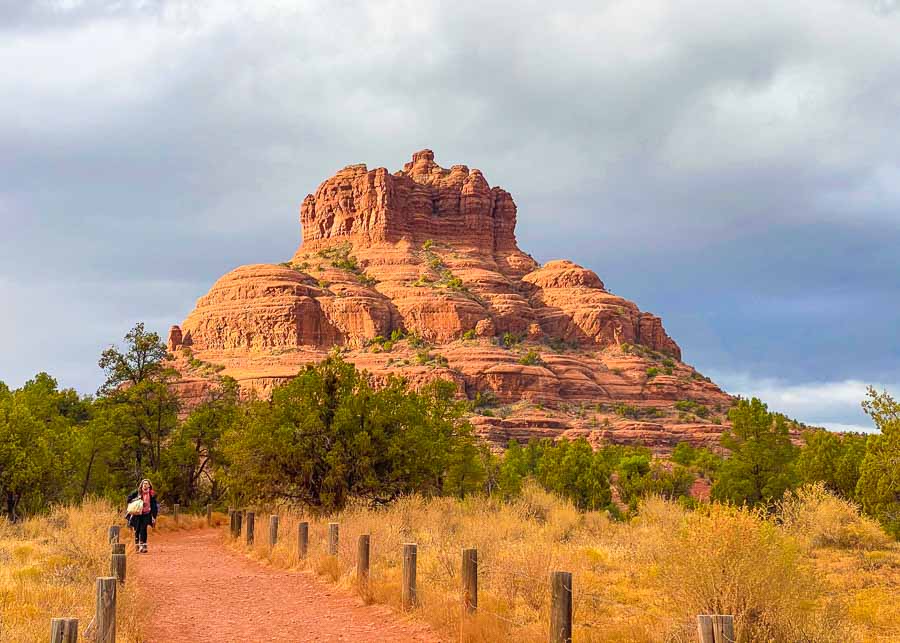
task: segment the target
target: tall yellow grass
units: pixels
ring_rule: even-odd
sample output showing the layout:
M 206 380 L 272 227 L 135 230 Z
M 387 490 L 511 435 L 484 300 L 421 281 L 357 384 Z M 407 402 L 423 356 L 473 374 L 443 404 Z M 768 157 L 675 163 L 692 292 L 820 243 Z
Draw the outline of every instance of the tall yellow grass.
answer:
M 107 527 L 113 524 L 122 524 L 121 511 L 105 501 L 93 500 L 77 506 L 55 508 L 48 515 L 11 523 L 0 517 L 0 641 L 29 642 L 48 641 L 52 617 L 75 617 L 79 619 L 79 633 L 83 632 L 94 615 L 96 578 L 110 574 L 110 547 L 107 541 Z M 127 583 L 117 591 L 117 630 L 119 641 L 140 641 L 140 625 L 134 586 Z
M 546 641 L 549 617 L 549 574 L 556 569 L 573 572 L 576 641 L 695 641 L 695 615 L 702 613 L 733 613 L 739 640 L 868 641 L 900 640 L 900 548 L 870 531 L 871 525 L 850 505 L 835 509 L 842 501 L 821 490 L 793 498 L 794 505 L 773 518 L 748 510 L 712 505 L 690 512 L 662 499 L 646 499 L 637 518 L 628 523 L 615 523 L 602 513 L 579 513 L 569 504 L 531 486 L 514 502 L 507 504 L 481 497 L 466 500 L 406 498 L 380 510 L 353 507 L 328 520 L 310 520 L 310 550 L 308 560 L 298 560 L 297 523 L 309 517 L 283 508 L 279 509 L 279 542 L 273 550 L 267 546 L 269 509 L 257 511 L 255 544 L 247 546 L 243 539 L 229 545 L 257 559 L 282 568 L 309 569 L 342 587 L 355 588 L 356 541 L 361 533 L 371 534 L 371 578 L 364 599 L 400 608 L 402 543 L 417 542 L 419 607 L 408 616 L 426 621 L 447 638 L 469 641 Z M 460 586 L 461 548 L 477 547 L 479 562 L 479 611 L 475 619 L 461 619 Z M 809 537 L 809 529 L 786 515 L 797 511 L 818 531 L 837 529 L 819 523 L 837 518 L 845 531 L 868 534 L 862 541 Z M 340 522 L 339 556 L 328 556 L 325 547 L 328 521 Z

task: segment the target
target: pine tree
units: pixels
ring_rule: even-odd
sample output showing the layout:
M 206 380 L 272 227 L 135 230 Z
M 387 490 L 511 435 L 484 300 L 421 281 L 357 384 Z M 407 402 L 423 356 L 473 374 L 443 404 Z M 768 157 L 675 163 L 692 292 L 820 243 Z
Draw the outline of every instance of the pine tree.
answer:
M 785 491 L 798 483 L 794 463 L 798 450 L 791 442 L 787 420 L 783 415 L 770 413 L 766 405 L 757 398 L 751 400 L 741 400 L 728 413 L 733 426 L 721 436 L 721 444 L 732 453 L 722 465 L 712 489 L 712 498 L 741 505 L 757 505 L 771 502 L 780 498 Z
M 879 393 L 870 386 L 867 393 L 868 399 L 862 403 L 863 408 L 873 419 L 880 433 L 868 437 L 865 455 L 860 470 L 860 475 L 856 490 L 857 497 L 867 512 L 877 518 L 889 533 L 900 539 L 900 404 L 886 392 Z

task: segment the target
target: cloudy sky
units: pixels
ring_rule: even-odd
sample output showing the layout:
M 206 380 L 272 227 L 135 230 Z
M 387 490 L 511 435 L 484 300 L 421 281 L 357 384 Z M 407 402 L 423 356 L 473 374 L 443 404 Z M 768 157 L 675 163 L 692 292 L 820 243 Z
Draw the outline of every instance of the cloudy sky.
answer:
M 0 379 L 15 387 L 45 369 L 66 385 L 91 393 L 99 385 L 98 353 L 140 320 L 162 333 L 182 320 L 218 276 L 239 264 L 287 260 L 299 242 L 298 206 L 320 181 L 350 162 L 398 169 L 415 150 L 430 146 L 443 166 L 465 162 L 511 192 L 519 205 L 519 244 L 541 261 L 565 256 L 597 271 L 609 289 L 660 315 L 690 362 L 734 393 L 759 394 L 774 408 L 813 424 L 868 426 L 858 404 L 868 383 L 900 393 L 900 8 L 898 0 L 841 0 L 504 2 L 267 2 L 0 0 Z

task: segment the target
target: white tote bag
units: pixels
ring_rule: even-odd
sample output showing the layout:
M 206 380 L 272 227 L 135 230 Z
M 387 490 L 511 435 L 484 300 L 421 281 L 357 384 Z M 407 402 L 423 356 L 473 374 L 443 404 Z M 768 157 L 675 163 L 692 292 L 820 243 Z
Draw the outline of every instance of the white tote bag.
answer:
M 143 500 L 140 498 L 136 498 L 127 505 L 127 513 L 130 515 L 140 515 L 143 511 Z

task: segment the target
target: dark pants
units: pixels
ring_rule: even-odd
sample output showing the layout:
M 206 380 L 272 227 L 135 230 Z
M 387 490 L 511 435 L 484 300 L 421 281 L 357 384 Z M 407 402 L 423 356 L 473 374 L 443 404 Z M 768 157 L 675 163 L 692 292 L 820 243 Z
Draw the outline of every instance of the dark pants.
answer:
M 135 543 L 146 544 L 147 542 L 147 531 L 152 519 L 152 517 L 150 513 L 132 516 L 131 521 L 131 525 L 135 533 Z

